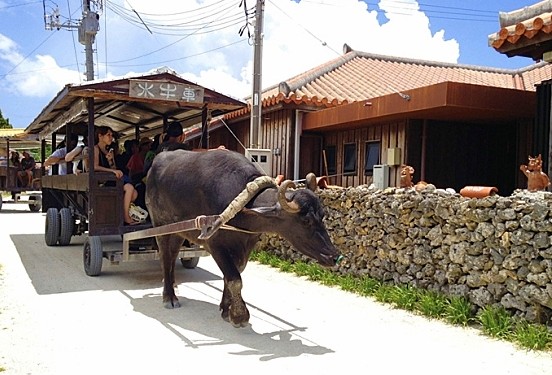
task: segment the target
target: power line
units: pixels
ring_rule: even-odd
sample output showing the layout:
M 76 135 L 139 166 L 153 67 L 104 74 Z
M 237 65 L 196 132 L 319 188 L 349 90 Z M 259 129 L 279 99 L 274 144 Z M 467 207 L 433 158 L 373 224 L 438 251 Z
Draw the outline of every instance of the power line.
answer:
M 30 52 L 19 62 L 10 70 L 6 73 L 2 75 L 0 75 L 0 77 L 5 77 L 9 75 L 18 67 L 25 61 L 26 61 L 28 57 L 32 54 L 39 48 L 55 34 L 53 33 L 52 33 L 45 39 L 36 47 Z
M 170 63 L 171 62 L 184 60 L 195 57 L 203 55 L 235 45 L 246 41 L 243 39 L 239 39 L 239 40 L 225 45 L 194 54 L 188 55 L 183 57 L 167 60 L 162 61 L 152 62 L 141 64 L 119 64 L 112 62 L 109 63 L 110 66 L 121 67 L 128 67 L 151 66 L 158 66 L 162 64 Z
M 330 46 L 324 41 L 317 36 L 312 32 L 305 27 L 284 11 L 279 7 L 272 1 L 268 0 L 273 6 L 286 16 L 292 20 L 300 27 L 304 30 L 315 39 L 324 47 L 328 48 L 338 56 L 339 56 L 343 55 L 337 51 Z
M 242 17 L 237 9 L 235 1 L 230 1 L 227 6 L 212 10 L 209 14 L 200 13 L 193 18 L 175 18 L 173 13 L 169 16 L 163 15 L 157 15 L 153 18 L 146 13 L 140 12 L 141 17 L 137 16 L 134 12 L 111 2 L 107 2 L 107 6 L 116 14 L 124 20 L 141 28 L 145 27 L 154 31 L 158 34 L 167 35 L 178 35 L 178 33 L 195 31 L 200 28 L 204 30 L 204 33 L 217 31 L 223 28 L 235 25 Z M 169 31 L 169 33 L 163 33 L 163 31 Z M 183 14 L 181 12 L 175 14 Z
M 74 33 L 71 33 L 72 36 L 73 46 L 76 64 L 77 66 L 77 70 L 79 74 L 79 80 L 80 78 L 80 68 L 79 68 L 77 52 L 75 39 L 74 37 Z M 67 5 L 69 12 L 70 15 L 71 13 L 70 2 L 67 0 Z
M 35 1 L 31 1 L 18 4 L 16 4 L 0 6 L 0 10 L 23 6 L 30 5 L 43 2 L 41 1 L 43 0 L 39 0 Z
M 230 24 L 219 24 L 218 28 L 206 31 L 213 23 L 218 22 L 222 19 L 227 18 L 228 7 L 221 8 L 213 14 L 219 16 L 219 18 L 213 18 L 209 21 L 197 25 L 197 27 L 189 29 L 190 31 L 177 40 L 155 50 L 150 51 L 144 54 L 127 59 L 109 62 L 112 64 L 116 64 L 136 60 L 144 57 L 149 56 L 166 49 L 194 35 L 199 35 L 203 33 L 218 31 L 238 24 L 238 21 Z M 119 10 L 120 6 L 111 8 L 112 2 L 107 2 L 110 9 L 120 15 Z M 128 21 L 132 20 L 132 23 L 136 24 L 135 17 L 123 18 Z M 156 27 L 151 23 L 146 21 L 149 27 L 153 30 Z M 237 20 L 241 22 L 241 18 Z M 181 35 L 180 33 L 175 35 Z
M 385 11 L 379 7 L 379 3 L 375 2 L 363 1 L 372 8 L 367 9 L 381 13 L 404 15 L 410 15 L 412 11 L 418 11 L 423 12 L 432 18 L 457 20 L 467 22 L 475 21 L 492 22 L 496 22 L 499 10 L 488 10 L 471 8 L 436 5 L 421 2 L 417 2 L 419 9 L 412 8 L 413 3 L 399 0 L 387 0 L 387 8 L 396 9 L 392 11 Z M 302 0 L 300 2 L 316 4 L 322 6 L 330 6 L 341 7 L 342 3 L 328 3 L 323 0 Z M 452 16 L 459 16 L 457 17 L 450 17 Z

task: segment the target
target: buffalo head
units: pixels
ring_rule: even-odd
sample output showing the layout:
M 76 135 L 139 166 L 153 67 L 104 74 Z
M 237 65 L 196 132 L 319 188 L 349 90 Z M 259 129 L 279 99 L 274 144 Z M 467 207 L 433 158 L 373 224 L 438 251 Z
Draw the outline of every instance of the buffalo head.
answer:
M 331 241 L 323 222 L 324 210 L 318 198 L 310 189 L 293 189 L 296 185 L 291 181 L 287 180 L 282 183 L 277 192 L 277 203 L 273 205 L 258 206 L 263 200 L 262 194 L 250 210 L 270 220 L 272 225 L 269 231 L 277 233 L 291 243 L 293 247 L 302 253 L 318 261 L 321 265 L 330 266 L 337 264 L 342 257 Z

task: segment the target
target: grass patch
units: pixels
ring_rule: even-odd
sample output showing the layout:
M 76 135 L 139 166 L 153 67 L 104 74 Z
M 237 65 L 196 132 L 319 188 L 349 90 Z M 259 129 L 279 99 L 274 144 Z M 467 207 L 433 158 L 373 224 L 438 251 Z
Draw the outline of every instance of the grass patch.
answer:
M 432 318 L 439 318 L 443 317 L 446 309 L 447 303 L 446 297 L 433 291 L 421 290 L 419 298 L 416 305 L 416 310 L 420 312 L 424 316 Z
M 513 319 L 507 311 L 502 307 L 486 306 L 488 307 L 483 308 L 478 317 L 484 332 L 491 337 L 503 339 L 509 339 L 514 325 Z
M 367 276 L 342 275 L 322 267 L 317 264 L 300 261 L 291 262 L 280 258 L 265 251 L 254 250 L 250 259 L 279 269 L 284 272 L 292 273 L 329 286 L 336 286 L 346 291 L 367 297 L 371 297 L 382 303 L 390 304 L 397 308 L 416 313 L 434 319 L 440 319 L 454 325 L 465 326 L 475 323 L 480 323 L 482 331 L 488 336 L 516 343 L 520 347 L 532 350 L 552 350 L 552 333 L 545 325 L 535 324 L 524 321 L 516 321 L 503 307 L 487 307 L 481 310 L 478 315 L 474 316 L 474 307 L 467 299 L 462 297 L 446 296 L 436 292 L 418 288 L 408 285 L 393 285 L 383 283 Z
M 473 322 L 473 318 L 471 316 L 472 307 L 470 303 L 466 298 L 462 297 L 453 297 L 448 298 L 446 308 L 444 316 L 445 320 L 452 324 L 466 326 L 472 322 Z
M 515 342 L 521 347 L 532 350 L 548 350 L 552 349 L 552 333 L 546 326 L 530 324 L 525 321 L 519 321 L 516 325 L 512 336 Z

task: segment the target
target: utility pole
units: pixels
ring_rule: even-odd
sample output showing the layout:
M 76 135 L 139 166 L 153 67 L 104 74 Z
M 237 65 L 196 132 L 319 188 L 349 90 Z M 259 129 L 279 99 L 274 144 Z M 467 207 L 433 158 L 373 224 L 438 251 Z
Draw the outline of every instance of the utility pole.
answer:
M 67 23 L 61 24 L 59 10 L 57 4 L 50 14 L 46 14 L 46 3 L 51 0 L 43 0 L 45 27 L 46 30 L 60 30 L 61 28 L 70 29 L 78 29 L 78 36 L 79 42 L 85 46 L 86 64 L 86 80 L 90 81 L 94 79 L 93 45 L 96 35 L 99 30 L 99 16 L 103 9 L 103 0 L 83 0 L 82 9 L 82 19 L 76 23 L 70 20 Z
M 264 0 L 256 0 L 254 39 L 253 79 L 252 105 L 251 112 L 250 135 L 250 148 L 260 148 L 261 144 L 260 140 L 259 131 L 261 127 L 261 114 L 262 110 L 261 99 L 262 89 L 261 85 L 262 79 L 262 51 L 263 29 Z

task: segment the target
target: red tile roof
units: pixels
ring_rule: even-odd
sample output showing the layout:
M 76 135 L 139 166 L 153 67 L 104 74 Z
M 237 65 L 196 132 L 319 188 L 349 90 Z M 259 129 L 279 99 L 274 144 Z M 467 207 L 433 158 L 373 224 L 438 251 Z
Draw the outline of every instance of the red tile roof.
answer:
M 530 91 L 535 91 L 535 85 L 545 80 L 552 79 L 552 66 L 546 63 L 533 64 L 525 68 L 514 70 L 455 64 L 378 55 L 349 50 L 344 55 L 280 83 L 263 91 L 262 107 L 268 107 L 283 103 L 305 104 L 315 107 L 325 108 L 368 99 L 445 82 L 453 82 Z M 249 108 L 244 108 L 226 115 L 226 118 L 234 118 L 243 116 L 249 113 Z
M 501 29 L 497 32 L 488 36 L 488 41 L 489 45 L 499 52 L 511 56 L 521 56 L 530 57 L 537 61 L 543 58 L 543 53 L 552 50 L 552 1 L 547 0 L 510 12 L 501 12 L 499 16 Z

